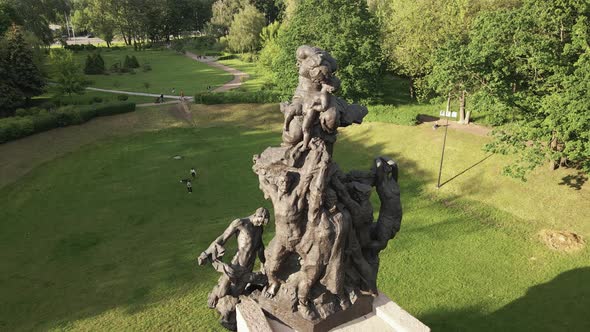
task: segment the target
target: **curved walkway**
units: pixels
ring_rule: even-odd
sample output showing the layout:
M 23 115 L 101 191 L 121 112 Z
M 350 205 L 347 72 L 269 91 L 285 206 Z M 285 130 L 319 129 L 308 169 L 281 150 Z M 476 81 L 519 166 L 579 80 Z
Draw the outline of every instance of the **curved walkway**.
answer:
M 123 91 L 119 90 L 103 89 L 99 88 L 87 87 L 87 90 L 103 92 L 109 93 L 122 94 L 151 97 L 156 98 L 160 97 L 160 94 L 145 93 L 137 92 Z M 172 95 L 164 95 L 164 98 L 181 100 L 183 97 Z M 193 97 L 191 97 L 185 96 L 184 99 L 192 100 Z
M 225 71 L 233 75 L 235 77 L 230 81 L 212 91 L 213 92 L 223 92 L 238 88 L 242 85 L 242 81 L 250 77 L 248 74 L 239 70 L 226 66 L 216 61 L 216 57 L 200 56 L 190 52 L 186 52 L 185 55 L 194 60 L 204 63 L 208 65 Z

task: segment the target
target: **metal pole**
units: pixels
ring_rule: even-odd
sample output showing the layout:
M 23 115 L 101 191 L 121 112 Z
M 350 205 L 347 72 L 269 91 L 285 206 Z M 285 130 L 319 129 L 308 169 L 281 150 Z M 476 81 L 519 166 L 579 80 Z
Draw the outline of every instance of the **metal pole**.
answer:
M 437 187 L 435 188 L 439 189 L 440 188 L 440 184 L 442 171 L 446 142 L 448 127 L 448 117 L 446 117 L 445 133 L 444 135 L 442 151 L 441 156 L 439 171 L 437 183 Z

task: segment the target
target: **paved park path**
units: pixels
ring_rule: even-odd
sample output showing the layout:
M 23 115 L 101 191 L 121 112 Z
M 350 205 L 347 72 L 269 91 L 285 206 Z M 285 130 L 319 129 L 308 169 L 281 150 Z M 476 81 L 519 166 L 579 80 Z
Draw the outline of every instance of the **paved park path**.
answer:
M 86 87 L 87 90 L 103 92 L 109 93 L 122 94 L 151 97 L 156 98 L 160 97 L 160 94 L 144 93 L 139 92 L 135 92 L 116 90 L 96 88 L 90 87 Z M 174 103 L 181 100 L 182 98 L 183 97 L 172 95 L 164 95 L 164 98 L 172 99 L 176 99 L 178 101 L 174 101 L 170 103 Z M 187 100 L 191 100 L 194 98 L 190 97 L 186 97 L 185 95 L 184 99 Z M 151 105 L 152 103 L 147 103 L 149 104 L 139 104 L 142 105 Z M 153 103 L 154 105 L 159 105 L 157 104 Z
M 213 90 L 213 92 L 223 92 L 238 88 L 242 85 L 242 81 L 250 77 L 248 74 L 241 71 L 224 65 L 216 61 L 216 57 L 200 56 L 190 52 L 186 52 L 185 55 L 194 60 L 204 63 L 208 65 L 225 71 L 233 75 L 234 77 L 231 81 Z
M 473 123 L 466 124 L 461 124 L 456 121 L 448 121 L 448 127 L 455 130 L 466 132 L 479 136 L 488 136 L 492 129 L 492 128 L 480 125 Z M 444 118 L 432 117 L 434 116 L 421 115 L 419 118 L 421 125 L 433 126 L 436 121 L 440 127 L 438 129 L 443 129 L 446 124 L 446 120 Z

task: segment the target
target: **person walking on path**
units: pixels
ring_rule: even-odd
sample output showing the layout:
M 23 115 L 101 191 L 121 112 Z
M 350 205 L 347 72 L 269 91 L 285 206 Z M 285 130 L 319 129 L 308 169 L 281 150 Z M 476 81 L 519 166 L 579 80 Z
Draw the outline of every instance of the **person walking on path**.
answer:
M 180 92 L 180 97 L 181 101 L 184 101 L 185 97 L 184 95 L 184 91 L 182 89 Z

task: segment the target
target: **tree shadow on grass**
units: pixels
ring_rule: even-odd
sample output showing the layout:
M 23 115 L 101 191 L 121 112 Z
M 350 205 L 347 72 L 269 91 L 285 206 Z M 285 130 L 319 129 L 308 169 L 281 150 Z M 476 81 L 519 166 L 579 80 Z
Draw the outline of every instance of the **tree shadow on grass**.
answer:
M 443 310 L 418 317 L 435 331 L 439 330 L 454 331 L 590 331 L 590 267 L 584 267 L 563 272 L 548 282 L 531 287 L 524 296 L 510 303 L 490 314 L 482 314 L 480 308 L 467 308 L 456 311 L 447 311 Z
M 583 186 L 588 180 L 588 176 L 582 172 L 578 172 L 577 174 L 573 175 L 568 175 L 562 178 L 562 181 L 558 184 L 561 185 L 565 185 L 573 189 L 577 190 L 581 190 Z

